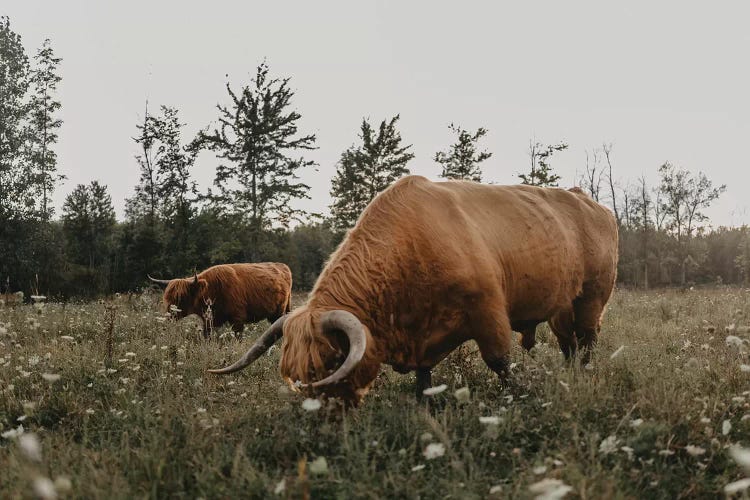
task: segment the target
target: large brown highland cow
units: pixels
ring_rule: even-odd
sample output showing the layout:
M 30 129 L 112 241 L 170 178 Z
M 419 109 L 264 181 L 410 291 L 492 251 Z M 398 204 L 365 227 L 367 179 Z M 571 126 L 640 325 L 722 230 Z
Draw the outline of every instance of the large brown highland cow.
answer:
M 152 281 L 166 286 L 163 298 L 164 306 L 178 319 L 195 313 L 202 318 L 204 337 L 208 336 L 212 326 L 217 328 L 229 322 L 236 333 L 242 332 L 245 324 L 267 319 L 272 323 L 291 310 L 291 299 L 292 276 L 289 267 L 281 263 L 217 264 L 190 278 L 160 280 L 149 277 Z
M 536 325 L 548 321 L 566 357 L 574 356 L 579 348 L 585 351 L 584 359 L 597 340 L 601 318 L 615 283 L 618 241 L 617 225 L 611 212 L 578 190 L 521 186 L 494 186 L 454 181 L 436 183 L 415 175 L 401 179 L 374 199 L 328 262 L 304 306 L 275 322 L 237 363 L 212 373 L 230 373 L 248 366 L 284 334 L 280 373 L 294 387 L 343 398 L 350 403 L 358 403 L 372 384 L 382 363 L 388 363 L 400 372 L 417 371 L 418 394 L 430 384 L 430 370 L 463 342 L 475 340 L 488 367 L 505 377 L 513 330 L 522 332 L 524 347 L 533 347 Z

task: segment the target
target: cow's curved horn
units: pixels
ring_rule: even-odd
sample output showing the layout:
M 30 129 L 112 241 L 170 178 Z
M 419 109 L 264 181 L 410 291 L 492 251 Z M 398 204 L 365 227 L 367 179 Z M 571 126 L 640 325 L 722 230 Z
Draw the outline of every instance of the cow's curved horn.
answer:
M 287 316 L 282 316 L 273 323 L 238 361 L 231 365 L 221 369 L 209 369 L 208 372 L 215 374 L 229 374 L 243 369 L 255 361 L 269 349 L 283 334 L 283 325 Z
M 318 387 L 337 383 L 345 378 L 354 369 L 364 356 L 367 344 L 365 330 L 361 322 L 352 313 L 341 310 L 335 310 L 324 313 L 321 317 L 321 327 L 324 332 L 332 330 L 341 330 L 346 334 L 349 340 L 349 352 L 343 364 L 331 375 L 321 380 L 310 384 L 314 387 Z
M 166 285 L 170 283 L 172 281 L 170 280 L 156 279 L 154 278 L 149 275 L 147 275 L 149 280 L 151 280 L 151 281 L 159 284 Z

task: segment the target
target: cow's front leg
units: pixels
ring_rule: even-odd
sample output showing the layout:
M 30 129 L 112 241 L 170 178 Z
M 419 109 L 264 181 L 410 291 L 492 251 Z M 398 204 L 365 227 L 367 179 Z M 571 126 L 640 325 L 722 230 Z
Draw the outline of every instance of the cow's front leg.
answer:
M 416 396 L 418 401 L 422 401 L 424 397 L 423 391 L 431 386 L 431 368 L 417 368 L 416 373 Z
M 512 340 L 512 330 L 506 314 L 500 312 L 493 314 L 488 312 L 474 317 L 473 328 L 478 346 L 483 359 L 489 368 L 499 375 L 502 385 L 505 385 L 509 374 L 509 356 Z
M 244 323 L 233 323 L 232 326 L 232 330 L 234 331 L 236 338 L 241 339 L 244 328 Z

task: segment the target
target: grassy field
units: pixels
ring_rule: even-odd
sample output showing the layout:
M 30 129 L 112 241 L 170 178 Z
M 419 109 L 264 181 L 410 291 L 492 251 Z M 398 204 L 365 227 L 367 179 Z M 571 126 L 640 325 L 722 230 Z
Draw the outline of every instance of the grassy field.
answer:
M 61 497 L 80 498 L 360 498 L 531 498 L 534 483 L 570 486 L 567 498 L 711 498 L 724 496 L 724 485 L 746 476 L 730 457 L 730 445 L 750 446 L 750 380 L 747 342 L 750 323 L 750 291 L 717 290 L 617 292 L 610 304 L 594 363 L 587 370 L 565 366 L 553 336 L 543 327 L 533 357 L 514 347 L 512 383 L 504 390 L 470 345 L 456 352 L 434 372 L 433 383 L 449 387 L 420 406 L 413 396 L 414 378 L 385 369 L 362 407 L 342 415 L 324 406 L 316 411 L 305 410 L 302 397 L 289 392 L 278 375 L 278 348 L 239 375 L 219 378 L 203 373 L 206 368 L 220 366 L 244 352 L 265 324 L 246 329 L 244 340 L 237 340 L 227 331 L 209 343 L 199 339 L 196 321 L 165 322 L 154 296 L 118 297 L 108 302 L 0 308 L 0 433 L 0 498 L 28 498 L 53 480 Z M 22 424 L 26 438 L 15 436 Z

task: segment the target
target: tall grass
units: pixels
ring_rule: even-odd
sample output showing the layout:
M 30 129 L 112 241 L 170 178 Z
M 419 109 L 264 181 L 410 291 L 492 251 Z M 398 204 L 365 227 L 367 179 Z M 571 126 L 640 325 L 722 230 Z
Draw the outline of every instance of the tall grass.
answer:
M 204 370 L 236 359 L 267 324 L 247 328 L 241 341 L 224 329 L 209 342 L 202 341 L 198 321 L 166 322 L 153 295 L 118 297 L 106 302 L 83 304 L 51 304 L 0 309 L 0 431 L 8 436 L 0 439 L 0 498 L 31 498 L 41 478 L 56 481 L 59 496 L 93 498 L 271 498 L 442 498 L 533 497 L 530 485 L 552 478 L 571 488 L 568 498 L 692 498 L 721 496 L 726 484 L 744 476 L 727 454 L 730 444 L 750 445 L 750 374 L 740 367 L 748 362 L 750 291 L 719 289 L 683 292 L 616 292 L 609 308 L 594 361 L 588 370 L 564 365 L 553 336 L 543 327 L 538 335 L 541 342 L 530 355 L 514 347 L 512 381 L 504 388 L 482 362 L 473 344 L 461 349 L 435 370 L 432 383 L 449 387 L 420 405 L 413 396 L 414 379 L 385 369 L 362 407 L 342 414 L 324 405 L 319 411 L 305 411 L 300 397 L 287 390 L 278 375 L 278 348 L 239 375 L 221 378 L 207 375 Z M 42 459 L 35 462 L 11 430 L 20 426 L 39 437 Z

